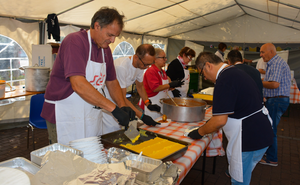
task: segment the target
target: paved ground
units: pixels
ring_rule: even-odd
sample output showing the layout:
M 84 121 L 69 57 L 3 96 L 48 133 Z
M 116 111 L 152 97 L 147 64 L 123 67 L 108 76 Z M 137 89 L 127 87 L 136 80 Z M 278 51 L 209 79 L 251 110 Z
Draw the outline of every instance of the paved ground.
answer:
M 279 185 L 300 184 L 300 109 L 300 105 L 290 105 L 289 115 L 285 113 L 286 117 L 282 117 L 281 121 L 278 127 L 278 149 L 279 165 L 276 167 L 267 166 L 259 164 L 256 167 L 253 173 L 251 185 Z M 1 124 L 0 131 L 0 162 L 17 157 L 24 157 L 30 160 L 30 152 L 33 150 L 32 145 L 32 141 L 31 130 L 30 135 L 29 149 L 27 149 L 27 127 L 21 124 L 21 127 L 6 129 Z M 227 167 L 226 156 L 222 157 L 217 157 L 216 168 L 215 174 L 212 174 L 213 158 L 208 158 L 206 162 L 206 171 L 204 181 L 206 185 L 230 185 L 230 178 L 226 177 L 224 173 Z M 181 185 L 197 185 L 201 184 L 201 180 L 202 158 L 200 158 L 182 182 Z M 35 145 L 37 149 L 48 145 L 48 135 L 46 130 L 35 129 Z

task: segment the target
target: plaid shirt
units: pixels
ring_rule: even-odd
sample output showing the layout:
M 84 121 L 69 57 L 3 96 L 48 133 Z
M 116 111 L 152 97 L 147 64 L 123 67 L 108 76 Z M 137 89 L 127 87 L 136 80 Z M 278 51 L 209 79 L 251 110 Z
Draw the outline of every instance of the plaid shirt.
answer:
M 287 63 L 282 58 L 277 55 L 275 55 L 271 60 L 267 62 L 266 75 L 264 79 L 264 81 L 275 81 L 279 83 L 280 83 L 279 87 L 275 89 L 271 89 L 263 88 L 263 93 L 264 97 L 286 96 L 290 97 L 291 77 L 290 69 Z

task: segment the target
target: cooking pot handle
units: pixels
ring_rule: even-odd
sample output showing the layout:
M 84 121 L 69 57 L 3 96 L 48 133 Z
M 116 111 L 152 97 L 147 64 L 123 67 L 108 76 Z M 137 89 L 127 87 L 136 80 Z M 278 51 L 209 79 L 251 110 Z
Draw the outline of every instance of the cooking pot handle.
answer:
M 210 108 L 212 106 L 210 105 L 207 106 L 203 109 L 206 110 Z

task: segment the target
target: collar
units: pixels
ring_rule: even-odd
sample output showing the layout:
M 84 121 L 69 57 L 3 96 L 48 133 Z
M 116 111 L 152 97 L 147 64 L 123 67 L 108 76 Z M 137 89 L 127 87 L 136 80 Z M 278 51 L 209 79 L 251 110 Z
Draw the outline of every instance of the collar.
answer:
M 236 62 L 235 65 L 242 64 L 242 62 Z
M 225 53 L 220 50 L 218 50 L 220 54 L 224 57 Z
M 182 57 L 181 56 L 177 56 L 177 58 L 181 63 L 183 67 L 184 69 L 186 65 Z
M 275 62 L 278 57 L 277 53 L 274 57 L 267 62 L 267 66 L 269 66 L 273 64 L 274 62 L 275 64 Z
M 222 71 L 228 64 L 225 63 L 225 65 L 224 63 L 218 71 L 216 77 L 216 81 L 219 75 Z

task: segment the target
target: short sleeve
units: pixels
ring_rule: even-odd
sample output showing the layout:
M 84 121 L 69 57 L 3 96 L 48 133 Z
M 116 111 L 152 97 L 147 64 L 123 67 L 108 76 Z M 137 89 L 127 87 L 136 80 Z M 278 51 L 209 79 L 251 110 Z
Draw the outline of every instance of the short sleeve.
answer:
M 121 87 L 122 88 L 126 88 L 127 86 L 126 82 L 127 70 L 122 67 L 124 66 L 116 66 L 116 70 L 117 78 Z
M 216 84 L 214 91 L 213 98 L 214 96 L 213 103 L 213 115 L 217 115 L 230 114 L 234 113 L 234 111 L 237 99 L 237 90 L 233 83 L 230 82 L 228 78 L 226 79 L 219 79 L 222 81 L 218 81 Z

